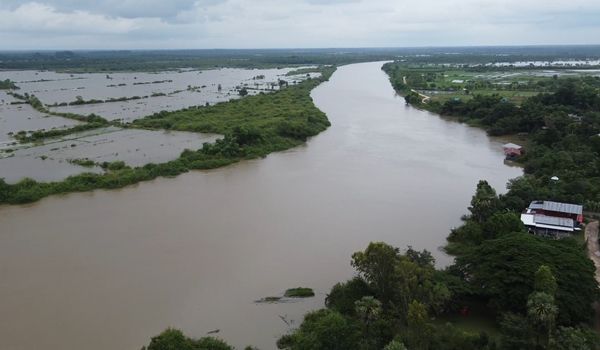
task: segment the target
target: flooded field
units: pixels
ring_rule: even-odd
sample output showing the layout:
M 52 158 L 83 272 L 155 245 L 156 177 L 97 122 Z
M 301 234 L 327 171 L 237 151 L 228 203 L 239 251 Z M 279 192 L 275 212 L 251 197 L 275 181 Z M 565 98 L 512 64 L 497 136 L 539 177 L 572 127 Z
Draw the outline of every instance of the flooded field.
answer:
M 84 133 L 70 135 L 64 138 L 51 141 L 39 146 L 20 148 L 0 159 L 0 178 L 4 178 L 9 183 L 16 182 L 25 176 L 40 181 L 56 181 L 81 172 L 102 172 L 99 167 L 84 167 L 70 163 L 70 161 L 84 158 L 99 163 L 103 162 L 122 161 L 131 166 L 141 166 L 148 163 L 161 163 L 176 159 L 184 149 L 200 149 L 203 143 L 216 141 L 217 135 L 186 132 L 164 131 L 155 131 L 132 129 L 121 129 L 112 127 Z
M 168 327 L 178 327 L 196 338 L 218 329 L 218 335 L 240 349 L 250 344 L 264 350 L 276 349 L 276 339 L 298 325 L 306 311 L 322 307 L 325 296 L 336 282 L 350 278 L 354 272 L 350 264 L 351 253 L 365 248 L 370 241 L 384 241 L 401 248 L 429 249 L 442 267 L 452 260 L 439 250 L 452 227 L 460 224 L 479 179 L 486 179 L 499 191 L 504 191 L 507 180 L 520 175 L 522 169 L 505 166 L 501 142 L 488 137 L 485 132 L 408 106 L 393 90 L 379 62 L 340 67 L 329 80 L 311 93 L 316 105 L 329 116 L 332 126 L 302 147 L 210 171 L 195 171 L 173 178 L 163 178 L 114 191 L 98 191 L 50 197 L 29 205 L 0 207 L 0 329 L 3 349 L 28 350 L 43 347 L 48 350 L 71 350 L 140 349 L 150 338 Z M 275 304 L 255 303 L 257 299 L 282 294 L 288 287 L 313 287 L 316 297 L 292 303 Z
M 574 67 L 587 67 L 596 66 L 600 65 L 600 60 L 557 60 L 553 61 L 529 61 L 507 62 L 503 62 L 489 63 L 485 66 L 510 67 L 508 66 L 521 67 L 533 66 L 538 67 L 551 66 Z
M 0 105 L 0 148 L 16 141 L 11 135 L 23 131 L 32 131 L 44 129 L 67 128 L 81 123 L 80 122 L 65 118 L 48 115 L 39 112 L 27 104 L 22 104 L 14 105 L 7 103 Z
M 279 89 L 281 84 L 293 84 L 308 78 L 317 77 L 320 73 L 288 75 L 292 68 L 277 69 L 245 69 L 185 70 L 155 73 L 145 73 L 73 74 L 44 71 L 0 71 L 0 79 L 11 79 L 20 88 L 16 93 L 34 95 L 53 112 L 67 112 L 82 115 L 97 114 L 108 120 L 130 121 L 165 110 L 172 111 L 193 106 L 218 103 L 241 97 L 238 90 L 244 86 L 250 95 L 262 92 L 268 93 Z M 59 139 L 46 141 L 43 145 L 19 145 L 13 135 L 19 132 L 67 128 L 82 123 L 74 120 L 42 113 L 5 92 L 0 90 L 0 177 L 11 183 L 26 177 L 41 181 L 57 181 L 72 175 L 88 171 L 101 172 L 99 167 L 88 168 L 70 163 L 74 159 L 89 159 L 95 162 L 113 161 L 120 160 L 132 166 L 163 162 L 175 159 L 185 148 L 194 149 L 201 148 L 203 143 L 215 141 L 216 136 L 181 132 L 168 132 L 109 128 L 82 134 L 75 134 Z M 75 101 L 85 101 L 74 105 L 50 107 L 71 103 Z M 87 103 L 91 100 L 113 102 Z
M 133 73 L 85 74 L 72 74 L 42 71 L 12 71 L 0 72 L 0 78 L 15 81 L 21 94 L 28 93 L 36 96 L 54 112 L 67 112 L 85 115 L 92 113 L 99 115 L 109 120 L 121 119 L 125 121 L 129 121 L 164 110 L 171 111 L 191 106 L 210 104 L 226 101 L 239 97 L 238 88 L 245 86 L 249 94 L 279 90 L 279 80 L 292 84 L 307 78 L 306 74 L 286 76 L 293 68 L 281 69 L 241 69 L 187 70 L 153 73 L 137 72 Z M 98 100 L 111 102 L 88 104 L 76 104 L 78 99 L 82 101 Z M 316 77 L 319 73 L 310 73 L 310 77 Z M 75 105 L 66 105 L 75 102 Z

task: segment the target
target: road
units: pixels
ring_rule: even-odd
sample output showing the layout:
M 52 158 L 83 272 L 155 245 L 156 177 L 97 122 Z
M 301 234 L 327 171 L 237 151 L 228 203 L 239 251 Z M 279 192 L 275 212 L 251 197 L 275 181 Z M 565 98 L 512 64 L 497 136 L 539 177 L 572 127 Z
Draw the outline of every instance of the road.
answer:
M 600 246 L 598 241 L 599 223 L 598 221 L 593 221 L 586 225 L 585 232 L 585 238 L 587 243 L 588 253 L 589 258 L 592 260 L 596 268 L 595 277 L 599 284 L 600 282 Z M 596 330 L 600 332 L 600 305 L 597 301 L 594 305 L 596 312 L 595 326 Z

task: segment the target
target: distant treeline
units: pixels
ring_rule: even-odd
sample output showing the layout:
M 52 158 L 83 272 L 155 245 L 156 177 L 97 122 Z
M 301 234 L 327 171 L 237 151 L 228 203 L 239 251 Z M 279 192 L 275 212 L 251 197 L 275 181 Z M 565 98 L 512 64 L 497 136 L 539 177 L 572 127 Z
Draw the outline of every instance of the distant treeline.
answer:
M 422 64 L 433 63 L 465 63 L 472 64 L 494 62 L 509 62 L 534 60 L 587 59 L 600 57 L 600 46 L 540 46 L 510 47 L 451 47 L 429 48 L 350 48 L 326 49 L 236 50 L 169 50 L 161 51 L 143 50 L 121 51 L 38 51 L 0 52 L 0 69 L 46 69 L 79 72 L 144 71 L 154 71 L 176 69 L 180 67 L 201 68 L 228 67 L 254 68 L 277 67 L 295 65 L 334 65 L 371 61 L 395 60 L 401 57 L 404 61 Z

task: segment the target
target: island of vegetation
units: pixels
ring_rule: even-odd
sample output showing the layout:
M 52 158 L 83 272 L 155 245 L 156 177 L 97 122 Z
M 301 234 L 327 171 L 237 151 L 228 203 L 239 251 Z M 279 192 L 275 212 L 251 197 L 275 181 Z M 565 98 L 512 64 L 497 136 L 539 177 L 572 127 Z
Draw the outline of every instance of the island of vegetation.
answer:
M 299 287 L 295 288 L 287 289 L 284 295 L 285 297 L 296 298 L 303 298 L 312 297 L 315 295 L 314 291 L 310 288 L 302 287 Z

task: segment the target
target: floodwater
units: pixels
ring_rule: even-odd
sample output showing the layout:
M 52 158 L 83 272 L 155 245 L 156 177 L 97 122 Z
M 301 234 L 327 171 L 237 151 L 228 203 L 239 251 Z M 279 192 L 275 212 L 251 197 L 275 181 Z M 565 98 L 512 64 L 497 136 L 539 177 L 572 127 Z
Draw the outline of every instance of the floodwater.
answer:
M 5 104 L 0 103 L 0 147 L 16 142 L 12 135 L 22 131 L 34 131 L 44 129 L 57 129 L 71 127 L 80 123 L 79 121 L 44 114 L 37 111 L 27 104 L 22 104 L 12 105 L 7 103 Z
M 314 103 L 330 116 L 332 127 L 296 149 L 215 170 L 191 172 L 172 179 L 160 179 L 119 190 L 55 196 L 27 206 L 5 206 L 0 208 L 0 335 L 3 349 L 138 349 L 167 326 L 178 327 L 196 338 L 218 329 L 218 335 L 240 348 L 250 344 L 263 349 L 274 349 L 276 339 L 300 322 L 305 311 L 323 306 L 324 297 L 334 283 L 351 277 L 350 257 L 353 252 L 365 248 L 369 241 L 385 241 L 396 246 L 431 250 L 441 266 L 451 262 L 440 250 L 451 227 L 458 225 L 479 179 L 486 179 L 500 191 L 508 180 L 521 174 L 520 169 L 504 166 L 501 144 L 487 137 L 482 131 L 406 106 L 402 98 L 395 94 L 378 62 L 341 67 L 328 82 L 313 90 Z M 315 288 L 316 298 L 281 304 L 258 304 L 253 301 L 298 286 Z
M 135 129 L 124 129 L 113 127 L 72 134 L 59 139 L 52 139 L 43 144 L 14 150 L 8 157 L 0 158 L 0 178 L 4 178 L 7 183 L 14 183 L 26 177 L 39 181 L 56 181 L 64 179 L 69 176 L 86 172 L 102 173 L 102 169 L 98 166 L 90 168 L 77 165 L 69 162 L 75 160 L 88 159 L 97 163 L 117 161 L 123 161 L 130 166 L 142 166 L 149 163 L 163 163 L 178 158 L 185 149 L 196 150 L 202 148 L 204 142 L 213 143 L 220 135 L 212 134 L 172 131 L 158 131 Z
M 287 73 L 298 68 L 264 69 L 228 69 L 170 71 L 153 73 L 143 72 L 70 74 L 45 71 L 10 71 L 0 72 L 0 79 L 11 79 L 21 88 L 17 92 L 21 94 L 28 93 L 36 96 L 54 112 L 65 112 L 86 115 L 93 113 L 101 116 L 108 120 L 122 119 L 124 121 L 129 121 L 161 111 L 173 111 L 192 106 L 212 104 L 239 98 L 238 87 L 246 86 L 250 95 L 279 89 L 278 80 L 283 80 L 289 83 L 299 82 L 307 78 L 306 74 L 287 76 Z M 51 107 L 55 104 L 75 102 L 78 96 L 84 100 L 103 100 L 138 97 L 139 99 L 92 104 Z M 321 73 L 309 73 L 310 78 L 318 77 Z

